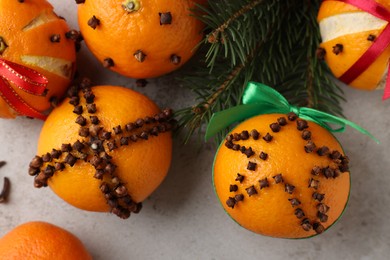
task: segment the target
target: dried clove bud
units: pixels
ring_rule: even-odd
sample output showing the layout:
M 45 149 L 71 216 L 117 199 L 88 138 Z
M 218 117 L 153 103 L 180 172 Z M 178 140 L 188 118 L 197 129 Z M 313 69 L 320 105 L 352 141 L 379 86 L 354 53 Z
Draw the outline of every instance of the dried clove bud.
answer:
M 110 190 L 109 185 L 105 182 L 104 182 L 100 185 L 100 189 L 102 193 L 106 194 L 110 192 Z
M 84 144 L 82 143 L 81 143 L 78 139 L 72 146 L 73 149 L 79 152 L 82 152 L 80 151 L 84 148 Z
M 305 215 L 302 209 L 301 208 L 297 208 L 294 212 L 295 216 L 299 219 L 303 218 Z
M 317 190 L 319 186 L 319 181 L 312 178 L 310 178 L 309 181 L 308 187 L 311 188 L 315 188 L 313 189 Z
M 103 130 L 101 134 L 101 137 L 105 140 L 107 140 L 111 138 L 111 132 L 110 132 Z
M 327 167 L 323 169 L 323 173 L 324 175 L 327 179 L 330 178 L 334 178 L 334 170 L 332 168 L 328 167 Z
M 296 121 L 297 127 L 298 130 L 301 131 L 309 127 L 308 124 L 308 122 L 306 120 L 300 119 Z
M 229 191 L 232 192 L 236 192 L 238 190 L 238 186 L 234 184 L 231 184 L 229 188 Z
M 319 174 L 323 171 L 322 170 L 319 166 L 317 166 L 313 167 L 313 169 L 311 170 L 311 174 L 316 176 L 321 175 Z
M 69 153 L 65 158 L 64 162 L 68 164 L 72 167 L 73 167 L 77 160 L 77 158 L 73 156 L 73 155 Z
M 231 149 L 235 151 L 239 151 L 241 147 L 239 144 L 233 144 L 233 145 Z M 245 150 L 245 147 L 244 148 Z
M 109 150 L 109 151 L 113 151 L 114 149 L 118 148 L 116 144 L 115 140 L 111 140 L 113 141 L 109 141 L 107 142 L 107 146 Z
M 129 143 L 129 138 L 127 137 L 121 137 L 120 140 L 120 144 L 121 146 L 126 145 L 130 144 Z
M 100 124 L 98 123 L 100 122 L 97 116 L 90 116 L 91 123 L 94 125 Z
M 234 133 L 233 136 L 234 141 L 240 141 L 241 139 L 241 135 L 237 133 Z
M 313 199 L 314 199 L 320 202 L 324 199 L 325 194 L 321 194 L 317 192 L 314 192 L 312 195 Z
M 123 185 L 119 185 L 115 190 L 115 192 L 118 197 L 122 197 L 126 195 L 127 195 L 127 190 L 125 186 Z
M 246 130 L 245 130 L 241 132 L 240 135 L 241 140 L 248 140 L 249 138 L 249 132 Z
M 324 60 L 326 54 L 326 50 L 323 48 L 317 48 L 316 53 L 317 58 L 320 60 Z
M 113 130 L 116 135 L 123 133 L 122 132 L 122 130 L 120 125 L 119 125 L 115 127 L 113 127 Z
M 263 188 L 269 187 L 269 183 L 267 179 L 268 178 L 265 178 L 259 181 L 260 185 L 260 189 L 264 189 Z
M 324 226 L 317 222 L 314 222 L 313 224 L 313 228 L 317 234 L 320 234 L 324 232 L 325 230 Z
M 87 122 L 86 118 L 80 115 L 76 118 L 75 122 L 81 126 L 85 126 Z
M 73 113 L 78 114 L 76 115 L 81 115 L 83 112 L 83 107 L 80 105 L 78 105 L 74 107 Z
M 105 68 L 109 68 L 114 66 L 115 64 L 112 58 L 105 58 L 103 61 L 103 67 Z
M 333 151 L 331 151 L 333 152 L 329 155 L 332 160 L 337 160 L 341 158 L 341 153 L 339 151 L 335 150 Z
M 46 153 L 46 154 L 42 156 L 42 161 L 45 162 L 51 162 L 52 160 L 51 154 L 50 153 Z
M 54 34 L 50 36 L 50 41 L 54 43 L 59 43 L 61 38 L 62 37 L 58 34 Z
M 145 61 L 147 55 L 140 50 L 137 50 L 133 55 L 135 59 L 139 62 L 141 62 L 141 63 Z
M 287 117 L 289 121 L 295 121 L 298 117 L 295 113 L 291 112 L 287 114 Z
M 79 104 L 80 100 L 78 96 L 72 96 L 70 99 L 69 103 L 74 106 L 80 105 Z
M 236 203 L 236 201 L 233 197 L 229 197 L 227 201 L 226 202 L 227 206 L 233 209 Z
M 333 53 L 337 55 L 341 53 L 342 51 L 343 53 L 343 45 L 341 44 L 335 44 L 337 45 L 333 46 Z
M 47 165 L 43 172 L 46 177 L 48 178 L 53 176 L 55 171 L 55 167 L 51 165 Z
M 58 171 L 62 171 L 65 167 L 65 165 L 63 163 L 57 162 L 55 164 L 55 170 Z
M 164 25 L 171 24 L 172 22 L 172 17 L 171 12 L 166 12 L 164 13 L 159 13 L 160 19 L 160 25 Z
M 244 179 L 244 176 L 238 173 L 237 172 L 237 176 L 235 180 L 236 181 L 240 181 L 238 182 L 242 183 Z
M 69 144 L 62 144 L 61 147 L 61 152 L 68 152 L 72 151 L 72 146 Z
M 276 184 L 283 183 L 284 181 L 282 175 L 283 174 L 278 174 L 272 177 L 273 178 L 274 178 Z
M 234 195 L 236 196 L 234 197 L 236 201 L 237 202 L 245 200 L 244 199 L 244 195 L 242 194 L 236 194 L 238 195 Z
M 247 157 L 248 158 L 249 158 L 255 154 L 255 153 L 250 146 L 249 148 L 248 148 L 243 152 Z
M 181 63 L 181 57 L 175 54 L 172 54 L 170 58 L 171 63 L 175 65 L 177 65 Z
M 328 212 L 330 208 L 330 207 L 326 205 L 323 203 L 319 203 L 316 207 L 319 212 L 324 214 Z
M 79 136 L 84 137 L 88 137 L 89 135 L 89 129 L 86 127 L 80 127 L 79 132 Z
M 263 141 L 264 139 L 267 143 L 268 142 L 272 141 L 273 137 L 273 136 L 268 133 L 263 137 Z
M 317 154 L 320 156 L 328 155 L 330 151 L 328 147 L 327 146 L 323 146 L 321 147 L 317 150 Z
M 247 169 L 251 171 L 255 171 L 256 169 L 257 163 L 253 162 L 248 162 Z
M 299 200 L 296 198 L 291 198 L 293 199 L 288 199 L 293 207 L 297 206 L 301 204 L 300 200 Z
M 96 17 L 94 14 L 88 21 L 87 23 L 91 28 L 95 30 L 100 24 L 100 20 L 97 18 Z
M 97 110 L 96 105 L 97 104 L 91 103 L 93 104 L 87 104 L 87 109 L 88 113 L 92 114 L 96 113 Z
M 306 153 L 310 153 L 313 152 L 316 148 L 316 146 L 314 142 L 312 141 L 308 141 L 306 145 L 304 147 Z
M 62 152 L 60 150 L 52 149 L 52 152 L 50 154 L 52 158 L 57 159 L 61 156 Z
M 319 218 L 320 222 L 321 222 L 323 223 L 328 221 L 328 216 L 326 214 L 319 212 L 317 212 L 317 217 Z
M 281 130 L 281 126 L 277 123 L 274 123 L 270 124 L 270 127 L 273 132 L 279 132 Z
M 277 121 L 280 126 L 284 126 L 287 125 L 287 121 L 285 117 L 281 117 L 277 119 Z
M 43 162 L 42 158 L 39 156 L 35 156 L 32 160 L 29 165 L 29 167 L 36 168 L 38 168 L 42 166 Z M 3 162 L 0 162 L 1 165 L 2 163 L 1 167 L 0 165 L 1 168 L 4 164 L 2 164 Z
M 254 186 L 253 185 L 247 188 L 246 189 L 247 192 L 250 198 L 253 194 L 254 195 L 258 193 L 257 192 Z
M 295 186 L 291 185 L 286 183 L 285 186 L 285 192 L 288 192 L 286 193 L 292 194 L 295 189 Z
M 304 140 L 310 140 L 311 138 L 311 132 L 307 130 L 303 130 L 301 135 Z
M 255 140 L 258 140 L 260 136 L 260 133 L 255 129 L 253 129 L 250 133 L 251 137 Z
M 376 37 L 375 35 L 371 34 L 367 37 L 368 42 L 369 41 L 375 41 Z
M 268 154 L 264 152 L 261 152 L 259 156 L 261 158 L 259 159 L 266 160 L 268 158 Z
M 306 218 L 302 220 L 301 224 L 302 228 L 306 231 L 310 231 L 312 228 L 312 224 L 311 226 L 310 222 L 308 218 Z

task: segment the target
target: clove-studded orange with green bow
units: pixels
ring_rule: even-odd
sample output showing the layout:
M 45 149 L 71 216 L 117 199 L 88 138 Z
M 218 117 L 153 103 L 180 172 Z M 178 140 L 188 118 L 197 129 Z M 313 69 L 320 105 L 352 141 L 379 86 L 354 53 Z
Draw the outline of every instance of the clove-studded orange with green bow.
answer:
M 207 129 L 206 137 L 208 138 L 233 122 L 245 120 L 237 125 L 221 144 L 216 155 L 213 167 L 213 178 L 215 191 L 225 211 L 240 225 L 254 232 L 269 236 L 285 238 L 299 238 L 310 237 L 323 232 L 336 222 L 346 207 L 350 190 L 349 160 L 338 141 L 330 132 L 343 131 L 347 125 L 351 126 L 369 135 L 369 133 L 352 122 L 313 109 L 292 107 L 277 91 L 258 83 L 249 83 L 243 97 L 243 105 L 214 114 Z M 328 123 L 338 124 L 339 128 L 335 129 L 331 128 Z

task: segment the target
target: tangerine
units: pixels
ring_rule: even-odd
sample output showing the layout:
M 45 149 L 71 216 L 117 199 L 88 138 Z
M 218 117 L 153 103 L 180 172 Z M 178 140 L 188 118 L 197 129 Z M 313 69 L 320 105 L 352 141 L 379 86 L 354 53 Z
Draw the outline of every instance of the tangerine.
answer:
M 340 216 L 344 210 L 348 200 L 350 188 L 350 175 L 348 171 L 348 158 L 344 154 L 340 145 L 333 135 L 317 124 L 296 118 L 296 114 L 289 114 L 288 119 L 282 114 L 269 114 L 252 117 L 238 125 L 220 146 L 215 158 L 213 170 L 214 189 L 225 211 L 239 224 L 245 228 L 257 233 L 273 237 L 290 238 L 301 238 L 308 237 L 321 233 L 331 226 Z
M 62 97 L 70 83 L 73 75 L 76 57 L 75 50 L 75 42 L 65 36 L 70 31 L 65 21 L 55 14 L 51 5 L 45 0 L 16 1 L 10 0 L 4 0 L 0 2 L 0 58 L 27 67 L 36 71 L 46 77 L 48 81 L 47 92 L 45 96 L 34 95 L 24 91 L 17 86 L 13 82 L 8 82 L 17 96 L 30 107 L 37 111 L 42 112 L 50 108 L 51 102 Z M 0 95 L 0 117 L 5 118 L 14 118 L 20 114 L 20 112 L 11 107 L 2 95 Z
M 206 0 L 159 0 L 155 1 L 137 0 L 96 0 L 94 1 L 86 1 L 78 5 L 78 16 L 79 26 L 87 46 L 96 57 L 104 66 L 125 76 L 139 79 L 157 77 L 176 70 L 189 60 L 194 53 L 196 47 L 202 38 L 203 24 L 197 19 L 190 15 L 190 9 L 194 8 L 196 3 L 205 4 Z
M 159 108 L 147 97 L 137 92 L 123 87 L 111 86 L 96 86 L 91 89 L 85 90 L 83 94 L 76 91 L 72 97 L 67 99 L 51 113 L 43 126 L 38 143 L 38 155 L 31 161 L 29 173 L 35 176 L 35 186 L 40 187 L 49 185 L 54 192 L 67 202 L 74 206 L 85 210 L 103 212 L 110 211 L 123 218 L 129 217 L 131 212 L 138 213 L 141 207 L 141 202 L 146 198 L 156 189 L 166 176 L 170 165 L 172 155 L 171 122 L 171 110 L 167 109 L 161 112 Z
M 351 5 L 338 1 L 324 1 L 321 5 L 317 19 L 319 23 L 322 40 L 321 46 L 325 51 L 325 60 L 335 77 L 340 77 L 363 55 L 374 42 L 376 37 L 381 34 L 387 22 L 376 17 Z M 363 90 L 372 90 L 385 87 L 387 71 L 386 70 L 390 56 L 390 47 L 387 47 L 381 54 L 368 68 L 349 84 L 352 87 Z M 382 0 L 376 0 L 376 1 L 390 11 L 390 5 L 388 1 Z M 338 51 L 334 51 L 335 47 Z
M 63 260 L 67 260 L 71 259 L 76 260 L 83 260 L 92 259 L 92 258 L 80 240 L 73 234 L 59 227 L 49 223 L 43 222 L 36 221 L 32 222 L 28 222 L 18 226 L 5 235 L 0 240 L 0 259 L 5 260 L 33 259 L 50 260 L 54 259 Z

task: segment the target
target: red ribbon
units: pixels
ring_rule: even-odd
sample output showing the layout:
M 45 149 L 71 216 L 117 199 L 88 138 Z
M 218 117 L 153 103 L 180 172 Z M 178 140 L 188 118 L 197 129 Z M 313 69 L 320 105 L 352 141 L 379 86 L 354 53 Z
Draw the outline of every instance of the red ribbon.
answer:
M 9 82 L 11 82 L 15 85 L 20 89 L 30 94 L 34 95 L 38 95 L 42 96 L 46 94 L 45 92 L 48 81 L 44 76 L 40 74 L 36 71 L 21 65 L 8 61 L 4 59 L 0 58 L 0 94 L 10 107 L 15 110 L 19 114 L 38 119 L 45 120 L 47 116 L 36 110 L 26 103 L 15 91 L 10 85 Z
M 390 44 L 390 11 L 383 6 L 373 0 L 337 0 L 354 6 L 379 18 L 388 22 L 388 23 L 382 32 L 375 40 L 369 48 L 343 75 L 338 78 L 344 83 L 349 84 L 353 81 L 367 69 L 383 52 Z M 390 66 L 389 66 L 383 98 L 384 100 L 390 97 Z

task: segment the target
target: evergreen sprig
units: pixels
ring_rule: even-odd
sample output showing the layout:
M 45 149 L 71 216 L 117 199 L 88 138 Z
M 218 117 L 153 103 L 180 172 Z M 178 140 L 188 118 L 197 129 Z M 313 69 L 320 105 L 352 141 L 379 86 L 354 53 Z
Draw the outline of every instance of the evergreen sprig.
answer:
M 258 81 L 273 87 L 282 93 L 292 104 L 314 108 L 337 115 L 343 114 L 340 104 L 343 99 L 343 93 L 336 84 L 325 63 L 319 60 L 316 54 L 320 41 L 319 28 L 316 19 L 319 8 L 320 1 L 314 0 L 212 0 L 207 7 L 198 6 L 197 18 L 204 22 L 206 26 L 204 39 L 200 46 L 201 57 L 198 61 L 197 67 L 183 77 L 184 85 L 197 95 L 195 105 L 182 109 L 176 113 L 179 123 L 179 129 L 187 128 L 187 140 L 197 130 L 201 133 L 202 126 L 208 123 L 213 113 L 240 104 L 243 91 L 249 81 Z M 218 140 L 226 133 L 221 133 Z

